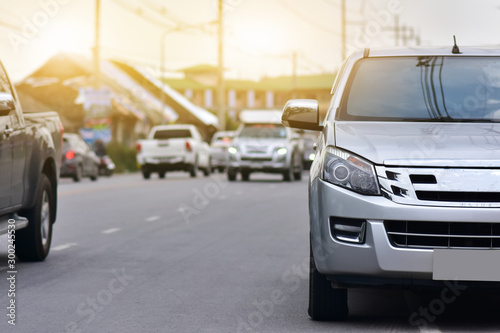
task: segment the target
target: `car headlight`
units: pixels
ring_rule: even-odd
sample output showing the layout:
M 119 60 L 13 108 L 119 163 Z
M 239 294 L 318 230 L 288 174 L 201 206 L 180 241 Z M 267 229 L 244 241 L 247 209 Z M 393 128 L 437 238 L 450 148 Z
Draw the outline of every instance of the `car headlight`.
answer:
M 379 195 L 380 192 L 375 172 L 374 167 L 370 162 L 349 153 L 333 147 L 327 147 L 325 153 L 323 173 L 323 179 L 333 184 L 338 185 L 362 194 L 373 195 Z
M 229 147 L 228 150 L 229 153 L 232 154 L 236 154 L 238 151 L 239 150 L 235 147 Z
M 280 148 L 278 149 L 277 150 L 277 154 L 280 155 L 286 155 L 288 151 L 287 148 Z

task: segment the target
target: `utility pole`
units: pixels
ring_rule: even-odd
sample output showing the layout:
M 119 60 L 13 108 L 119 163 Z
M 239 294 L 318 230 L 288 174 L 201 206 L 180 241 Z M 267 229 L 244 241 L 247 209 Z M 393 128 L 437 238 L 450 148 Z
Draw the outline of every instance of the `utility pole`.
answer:
M 100 82 L 100 18 L 101 14 L 100 5 L 100 0 L 96 0 L 95 25 L 95 34 L 94 57 L 94 88 L 99 88 Z
M 297 97 L 297 53 L 295 50 L 292 55 L 292 99 L 298 98 Z
M 346 11 L 345 0 L 341 0 L 341 22 L 342 42 L 342 62 L 346 57 Z
M 225 91 L 224 73 L 223 40 L 224 35 L 223 22 L 223 13 L 224 5 L 223 0 L 219 0 L 218 3 L 218 80 L 217 84 L 218 106 L 218 110 L 219 130 L 225 130 L 226 128 Z
M 395 33 L 395 45 L 396 47 L 399 46 L 400 34 L 399 17 L 399 15 L 395 15 L 395 19 L 394 17 L 395 23 L 394 29 Z

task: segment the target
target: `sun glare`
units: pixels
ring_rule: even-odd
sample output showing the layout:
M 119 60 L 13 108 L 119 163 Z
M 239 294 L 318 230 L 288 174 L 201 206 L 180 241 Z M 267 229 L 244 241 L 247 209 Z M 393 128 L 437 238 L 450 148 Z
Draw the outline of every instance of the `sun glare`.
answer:
M 83 43 L 81 38 L 76 31 L 63 28 L 57 28 L 55 27 L 51 29 L 47 29 L 43 34 L 43 39 L 48 48 L 52 49 L 56 52 L 61 52 L 82 53 L 88 50 L 89 46 L 85 43 Z
M 276 32 L 272 26 L 262 25 L 245 25 L 241 24 L 234 28 L 234 40 L 241 49 L 253 54 L 260 54 L 271 53 L 275 51 L 279 43 Z

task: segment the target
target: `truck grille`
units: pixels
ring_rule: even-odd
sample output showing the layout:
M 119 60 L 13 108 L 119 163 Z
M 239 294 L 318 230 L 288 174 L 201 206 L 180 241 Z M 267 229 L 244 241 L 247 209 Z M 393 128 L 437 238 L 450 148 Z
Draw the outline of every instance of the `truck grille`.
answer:
M 479 249 L 500 249 L 500 223 L 452 222 L 407 221 L 385 221 L 384 224 L 389 240 L 393 246 L 401 248 L 456 248 Z
M 435 191 L 416 191 L 417 198 L 420 200 L 435 201 L 462 202 L 500 202 L 500 193 L 496 192 L 457 192 Z
M 413 205 L 459 207 L 500 207 L 500 169 L 494 168 L 458 168 L 396 167 L 376 166 L 377 175 L 382 193 L 385 197 L 397 203 Z
M 270 162 L 272 161 L 272 157 L 241 157 L 241 161 L 259 162 Z

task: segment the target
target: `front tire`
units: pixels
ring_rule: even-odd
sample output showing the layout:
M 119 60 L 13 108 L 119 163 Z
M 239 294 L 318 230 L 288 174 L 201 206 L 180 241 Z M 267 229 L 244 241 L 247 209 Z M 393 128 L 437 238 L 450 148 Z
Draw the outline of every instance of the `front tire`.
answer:
M 310 263 L 309 286 L 309 304 L 308 313 L 311 318 L 316 321 L 338 321 L 347 319 L 348 314 L 347 293 L 347 289 L 333 288 L 330 281 L 316 269 L 312 248 L 310 250 Z
M 293 169 L 290 168 L 286 169 L 283 173 L 283 180 L 288 182 L 292 181 L 293 175 L 292 170 Z
M 21 215 L 27 218 L 29 222 L 27 227 L 18 231 L 16 235 L 16 254 L 21 261 L 43 261 L 47 256 L 49 252 L 51 243 L 53 217 L 55 206 L 55 199 L 51 183 L 46 175 L 42 173 L 37 189 L 35 205 L 33 208 L 20 212 Z
M 237 172 L 229 169 L 227 173 L 227 175 L 228 181 L 232 182 L 236 180 L 237 176 Z

